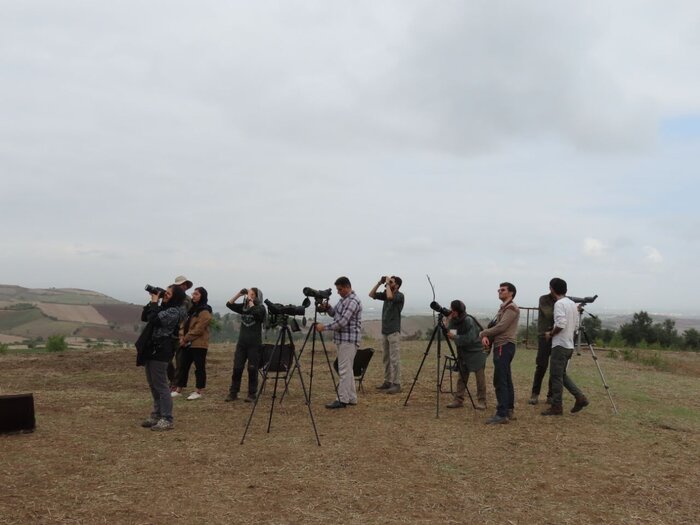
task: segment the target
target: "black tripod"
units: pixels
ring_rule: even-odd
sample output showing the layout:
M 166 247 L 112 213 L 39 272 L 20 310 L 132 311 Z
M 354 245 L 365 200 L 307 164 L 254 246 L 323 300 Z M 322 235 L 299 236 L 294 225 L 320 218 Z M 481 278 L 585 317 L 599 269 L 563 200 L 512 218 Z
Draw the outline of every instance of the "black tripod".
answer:
M 587 345 L 599 373 L 602 382 L 611 403 L 613 410 L 616 415 L 620 415 L 618 411 L 610 392 L 610 388 L 606 381 L 599 363 L 598 358 L 595 352 L 592 344 L 583 326 L 582 322 L 584 313 L 586 313 L 597 320 L 597 317 L 583 310 L 587 303 L 585 302 L 581 302 L 578 307 L 579 315 L 579 328 L 577 336 L 577 341 L 576 345 L 577 349 L 577 355 L 581 355 L 581 342 L 582 334 L 585 339 Z
M 468 396 L 474 409 L 477 409 L 467 385 L 467 379 L 464 374 L 461 365 L 461 360 L 458 360 L 456 356 L 447 333 L 447 329 L 443 324 L 444 315 L 439 311 L 437 323 L 427 346 L 422 360 L 410 389 L 405 399 L 404 406 L 406 406 L 417 381 L 422 368 L 424 364 L 434 340 L 437 340 L 436 380 L 436 418 L 439 418 L 441 376 L 440 378 L 441 350 L 441 339 L 444 338 L 446 342 L 454 362 L 458 364 L 458 370 L 465 387 Z
M 263 371 L 263 378 L 244 431 L 240 444 L 243 444 L 259 401 L 264 391 L 266 383 L 270 373 L 274 373 L 274 385 L 267 429 L 268 434 L 270 432 L 279 379 L 283 379 L 285 383 L 285 393 L 295 369 L 297 371 L 304 395 L 305 403 L 308 409 L 312 425 L 318 445 L 321 445 L 310 403 L 309 394 L 306 389 L 299 366 L 299 358 L 295 350 L 291 332 L 285 316 L 279 329 L 279 334 Z M 295 367 L 290 369 L 292 356 L 295 363 Z M 288 354 L 283 360 L 283 353 L 287 349 Z
M 315 330 L 315 326 L 317 322 L 318 312 L 318 302 L 314 309 L 314 319 L 308 330 L 303 343 L 300 349 L 298 357 L 301 358 L 309 338 L 311 338 L 311 358 L 308 395 L 308 401 L 311 401 L 315 353 L 316 339 L 319 338 L 326 359 L 336 395 L 338 399 L 338 389 L 337 385 L 328 353 L 322 333 Z M 282 395 L 281 402 L 286 394 L 290 378 L 285 381 L 285 389 Z M 298 361 L 294 366 L 292 373 L 299 368 Z

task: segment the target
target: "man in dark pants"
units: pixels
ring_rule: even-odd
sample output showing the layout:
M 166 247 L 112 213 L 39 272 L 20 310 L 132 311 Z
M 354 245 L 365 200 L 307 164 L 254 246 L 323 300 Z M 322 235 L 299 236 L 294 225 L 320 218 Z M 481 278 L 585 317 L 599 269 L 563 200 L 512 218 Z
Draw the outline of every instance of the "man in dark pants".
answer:
M 547 338 L 552 338 L 552 348 L 550 370 L 550 380 L 552 387 L 552 403 L 548 410 L 541 412 L 543 416 L 563 415 L 562 402 L 563 387 L 565 388 L 574 396 L 576 401 L 570 412 L 575 413 L 588 406 L 589 402 L 583 393 L 566 373 L 568 362 L 572 356 L 574 347 L 574 335 L 578 325 L 579 316 L 576 304 L 566 296 L 567 290 L 567 283 L 559 278 L 553 278 L 550 282 L 550 289 L 556 300 L 554 307 L 554 322 L 553 329 L 545 334 Z
M 262 293 L 257 287 L 248 289 L 243 289 L 234 296 L 226 305 L 231 310 L 241 315 L 241 329 L 235 351 L 231 385 L 229 394 L 224 401 L 233 401 L 237 399 L 240 390 L 243 372 L 247 361 L 248 375 L 248 395 L 244 401 L 249 402 L 256 401 L 260 353 L 262 346 L 262 328 L 266 313 L 263 303 Z M 245 296 L 244 303 L 235 303 L 236 299 Z
M 552 330 L 553 324 L 553 311 L 556 300 L 553 294 L 551 293 L 544 295 L 539 298 L 538 313 L 538 350 L 536 358 L 536 367 L 533 381 L 531 397 L 527 404 L 537 405 L 542 383 L 548 368 L 552 348 L 551 339 L 545 338 L 545 333 Z M 548 381 L 547 399 L 547 403 L 551 405 L 551 382 Z
M 493 345 L 494 376 L 493 381 L 496 393 L 497 403 L 497 413 L 487 420 L 486 424 L 504 424 L 514 419 L 514 390 L 511 371 L 511 362 L 515 354 L 515 345 L 520 312 L 518 307 L 513 301 L 516 294 L 516 289 L 514 285 L 508 282 L 499 284 L 498 295 L 502 303 L 495 319 L 489 324 L 489 328 L 480 332 L 479 336 L 482 340 L 482 344 L 486 347 Z

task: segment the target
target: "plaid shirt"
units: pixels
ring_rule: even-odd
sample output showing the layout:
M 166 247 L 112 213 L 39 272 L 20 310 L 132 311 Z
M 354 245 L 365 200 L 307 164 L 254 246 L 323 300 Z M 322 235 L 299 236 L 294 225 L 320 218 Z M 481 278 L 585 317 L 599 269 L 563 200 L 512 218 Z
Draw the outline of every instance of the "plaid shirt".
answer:
M 335 307 L 329 307 L 328 314 L 335 319 L 330 323 L 324 325 L 325 329 L 334 331 L 333 340 L 336 345 L 343 343 L 351 343 L 359 345 L 361 338 L 361 318 L 362 306 L 354 291 L 347 296 L 339 301 Z

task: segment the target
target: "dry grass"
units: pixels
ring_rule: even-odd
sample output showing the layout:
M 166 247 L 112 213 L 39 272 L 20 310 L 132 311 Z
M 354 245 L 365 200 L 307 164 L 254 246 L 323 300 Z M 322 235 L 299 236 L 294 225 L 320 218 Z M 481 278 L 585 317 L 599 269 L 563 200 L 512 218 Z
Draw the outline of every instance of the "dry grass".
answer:
M 516 524 L 697 523 L 700 508 L 697 501 L 700 441 L 700 379 L 696 376 L 680 376 L 601 356 L 600 361 L 622 415 L 614 416 L 591 359 L 577 357 L 569 370 L 593 402 L 583 413 L 552 419 L 537 415 L 542 408 L 526 405 L 535 352 L 519 350 L 514 363 L 518 420 L 495 428 L 483 424 L 487 414 L 466 410 L 445 410 L 435 419 L 434 350 L 406 407 L 402 404 L 423 353 L 425 342 L 404 345 L 404 395 L 390 396 L 376 392 L 372 386 L 381 380 L 381 356 L 374 356 L 358 406 L 336 411 L 325 410 L 321 404 L 333 398 L 326 361 L 316 361 L 312 405 L 322 443 L 318 448 L 296 378 L 288 398 L 274 410 L 271 433 L 265 433 L 271 399 L 261 400 L 244 446 L 239 444 L 251 405 L 223 402 L 229 379 L 231 346 L 217 346 L 210 351 L 208 395 L 197 402 L 175 400 L 176 429 L 161 435 L 138 427 L 149 410 L 149 395 L 142 369 L 134 367 L 134 354 L 127 350 L 71 351 L 61 355 L 0 355 L 0 384 L 3 392 L 35 392 L 38 429 L 31 435 L 0 436 L 0 523 L 126 523 L 473 523 Z M 493 389 L 489 387 L 489 407 L 494 407 Z

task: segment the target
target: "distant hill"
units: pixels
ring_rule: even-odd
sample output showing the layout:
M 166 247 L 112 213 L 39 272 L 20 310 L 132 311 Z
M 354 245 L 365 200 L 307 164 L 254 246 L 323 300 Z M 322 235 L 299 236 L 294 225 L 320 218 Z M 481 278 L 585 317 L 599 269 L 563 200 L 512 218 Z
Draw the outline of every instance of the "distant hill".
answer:
M 32 289 L 11 285 L 0 285 L 0 342 L 19 343 L 45 339 L 52 335 L 63 335 L 74 340 L 105 340 L 131 343 L 135 341 L 141 329 L 140 315 L 142 306 L 124 303 L 101 293 L 87 290 L 67 288 Z

